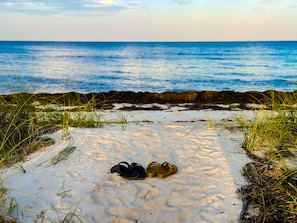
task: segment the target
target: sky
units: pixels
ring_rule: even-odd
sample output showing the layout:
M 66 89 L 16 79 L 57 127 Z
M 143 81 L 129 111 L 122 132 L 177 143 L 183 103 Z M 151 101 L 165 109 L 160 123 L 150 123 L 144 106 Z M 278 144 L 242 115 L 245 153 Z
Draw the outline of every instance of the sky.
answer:
M 0 0 L 0 40 L 81 41 L 256 41 L 279 40 L 297 40 L 297 0 Z

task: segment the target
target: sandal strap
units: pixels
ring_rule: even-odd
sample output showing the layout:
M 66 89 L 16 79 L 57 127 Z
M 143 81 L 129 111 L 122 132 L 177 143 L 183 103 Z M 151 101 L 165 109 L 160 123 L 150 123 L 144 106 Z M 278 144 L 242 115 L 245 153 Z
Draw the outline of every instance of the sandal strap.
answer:
M 156 167 L 154 166 L 159 166 L 160 164 L 155 161 L 154 161 L 150 163 L 149 164 L 147 168 Z
M 161 166 L 164 167 L 169 166 L 169 168 L 171 164 L 167 163 L 169 162 L 164 162 L 164 164 L 163 162 Z
M 121 166 L 125 166 L 125 167 L 130 168 L 130 164 L 127 162 L 126 161 L 122 161 L 122 162 L 118 163 L 118 165 L 121 165 L 121 164 L 126 164 Z M 125 165 L 126 165 L 126 166 Z

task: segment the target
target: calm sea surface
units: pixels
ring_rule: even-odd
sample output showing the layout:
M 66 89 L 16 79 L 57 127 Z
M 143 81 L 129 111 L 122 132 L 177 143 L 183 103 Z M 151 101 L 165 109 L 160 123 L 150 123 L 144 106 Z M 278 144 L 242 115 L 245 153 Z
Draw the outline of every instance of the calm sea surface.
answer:
M 154 92 L 194 90 L 198 91 L 207 90 L 231 90 L 243 92 L 251 90 L 262 91 L 270 89 L 293 91 L 297 89 L 297 42 L 215 42 L 151 43 L 116 43 L 100 42 L 96 43 L 84 42 L 0 42 L 0 94 L 8 94 L 16 91 L 45 92 L 53 93 L 74 91 L 82 93 L 95 92 L 104 92 L 115 90 L 140 92 L 147 91 Z

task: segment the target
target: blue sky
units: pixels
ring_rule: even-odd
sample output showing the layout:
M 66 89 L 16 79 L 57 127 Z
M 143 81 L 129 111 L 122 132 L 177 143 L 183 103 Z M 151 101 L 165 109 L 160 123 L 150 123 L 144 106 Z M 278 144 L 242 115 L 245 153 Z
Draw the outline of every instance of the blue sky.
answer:
M 266 40 L 297 40 L 297 0 L 38 0 L 0 0 L 0 40 L 43 40 L 66 41 L 231 41 Z

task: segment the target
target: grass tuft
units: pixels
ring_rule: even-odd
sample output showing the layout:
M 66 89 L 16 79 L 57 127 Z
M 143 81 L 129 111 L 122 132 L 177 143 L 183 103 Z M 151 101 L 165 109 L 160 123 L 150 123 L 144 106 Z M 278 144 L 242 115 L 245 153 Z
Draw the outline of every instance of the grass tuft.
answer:
M 12 102 L 8 102 L 4 100 L 4 98 L 0 96 L 0 153 L 1 153 L 0 166 L 12 164 L 21 160 L 24 156 L 33 151 L 40 146 L 46 144 L 46 140 L 42 139 L 42 135 L 48 132 L 53 130 L 53 126 L 48 123 L 44 125 L 40 125 L 38 122 L 38 118 L 36 114 L 36 108 L 31 104 L 34 100 L 33 96 L 26 97 L 26 95 L 21 95 L 23 96 L 14 98 Z
M 88 100 L 75 97 L 63 97 L 50 101 L 44 100 L 40 102 L 35 98 L 34 94 L 29 94 L 23 93 L 10 95 L 10 97 L 0 96 L 0 168 L 13 165 L 24 159 L 25 156 L 39 148 L 48 146 L 54 143 L 54 140 L 44 135 L 62 128 L 62 138 L 71 139 L 69 132 L 69 127 L 103 127 L 105 123 L 102 116 L 97 114 L 95 110 L 99 105 L 94 99 Z M 8 201 L 5 195 L 7 191 L 3 186 L 3 184 L 0 180 L 0 222 L 10 218 L 17 222 L 15 218 L 11 217 L 15 212 L 18 207 L 18 203 L 14 200 Z M 69 145 L 64 149 L 48 161 L 48 165 L 56 165 L 69 157 L 76 149 L 70 140 Z M 74 220 L 82 222 L 78 216 L 74 212 L 66 215 L 60 222 L 73 222 Z M 15 166 L 24 173 L 26 172 L 22 165 L 18 164 Z M 46 218 L 44 213 L 36 216 L 39 220 Z M 61 106 L 61 99 L 63 102 L 63 106 Z
M 297 166 L 291 164 L 296 160 L 297 144 L 297 115 L 296 106 L 297 100 L 294 95 L 280 94 L 275 95 L 273 91 L 267 97 L 266 104 L 270 106 L 270 111 L 264 110 L 259 112 L 254 119 L 250 120 L 242 117 L 238 120 L 245 132 L 244 136 L 243 147 L 249 156 L 253 161 L 247 164 L 243 169 L 243 175 L 246 179 L 248 184 L 242 187 L 239 192 L 244 204 L 240 218 L 240 222 L 244 222 L 248 223 L 253 222 L 285 222 L 290 223 L 297 222 Z

